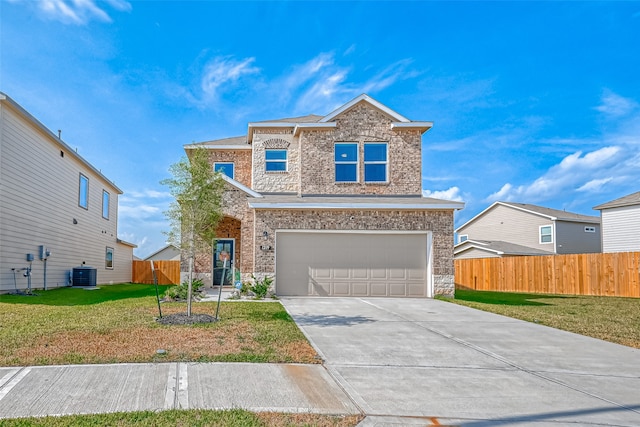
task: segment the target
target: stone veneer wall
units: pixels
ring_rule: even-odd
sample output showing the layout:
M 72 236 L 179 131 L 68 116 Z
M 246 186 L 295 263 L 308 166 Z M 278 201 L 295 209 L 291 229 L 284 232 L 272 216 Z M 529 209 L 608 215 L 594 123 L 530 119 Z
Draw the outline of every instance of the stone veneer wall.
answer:
M 422 138 L 419 130 L 391 130 L 392 120 L 386 115 L 363 101 L 336 117 L 337 128 L 329 130 L 314 130 L 302 131 L 300 135 L 300 143 L 303 148 L 301 158 L 301 194 L 332 194 L 421 195 L 421 148 Z M 381 184 L 364 184 L 364 142 L 385 142 L 389 143 L 388 168 L 389 183 Z M 335 142 L 359 142 L 359 183 L 335 183 L 334 146 Z
M 239 236 L 236 230 L 233 237 L 236 238 L 236 268 L 239 268 L 243 275 L 249 276 L 254 270 L 253 262 L 254 256 L 253 248 L 254 236 L 254 213 L 248 206 L 247 200 L 249 196 L 244 192 L 227 183 L 225 186 L 225 192 L 223 196 L 223 211 L 225 215 L 240 221 L 240 227 Z
M 248 149 L 230 150 L 223 150 L 211 149 L 209 152 L 209 160 L 212 165 L 216 162 L 234 162 L 234 179 L 247 187 L 251 187 L 252 161 L 251 155 L 252 150 Z
M 257 210 L 255 217 L 255 229 L 258 237 L 254 243 L 256 276 L 275 275 L 275 231 L 281 229 L 292 230 L 296 229 L 305 230 L 414 230 L 432 231 L 434 294 L 453 296 L 454 292 L 453 231 L 453 210 L 409 211 L 385 210 Z M 262 250 L 260 246 L 271 246 L 272 250 Z M 268 236 L 265 240 L 262 236 L 263 231 L 267 231 Z
M 255 129 L 253 139 L 253 184 L 252 189 L 258 192 L 285 193 L 298 193 L 299 189 L 300 163 L 300 149 L 298 140 L 293 138 L 292 129 L 285 130 L 281 129 Z M 287 171 L 279 172 L 266 172 L 265 149 L 287 149 Z

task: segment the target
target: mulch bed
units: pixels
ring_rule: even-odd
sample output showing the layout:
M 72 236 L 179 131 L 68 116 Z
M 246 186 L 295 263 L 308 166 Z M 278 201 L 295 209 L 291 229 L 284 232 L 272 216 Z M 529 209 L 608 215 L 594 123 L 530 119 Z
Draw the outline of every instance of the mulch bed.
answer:
M 166 325 L 186 325 L 204 323 L 211 323 L 217 321 L 216 317 L 206 314 L 195 314 L 193 312 L 191 316 L 189 316 L 185 313 L 176 313 L 174 314 L 167 315 L 157 319 L 157 322 Z

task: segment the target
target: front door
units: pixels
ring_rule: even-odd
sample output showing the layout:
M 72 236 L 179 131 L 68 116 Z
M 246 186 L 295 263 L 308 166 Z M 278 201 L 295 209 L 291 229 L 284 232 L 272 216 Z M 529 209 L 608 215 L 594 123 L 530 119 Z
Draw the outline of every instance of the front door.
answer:
M 226 286 L 233 285 L 233 280 L 235 240 L 233 239 L 218 239 L 214 245 L 213 260 L 212 264 L 214 268 L 213 275 L 213 285 L 218 286 L 222 283 Z M 222 281 L 224 275 L 224 281 Z

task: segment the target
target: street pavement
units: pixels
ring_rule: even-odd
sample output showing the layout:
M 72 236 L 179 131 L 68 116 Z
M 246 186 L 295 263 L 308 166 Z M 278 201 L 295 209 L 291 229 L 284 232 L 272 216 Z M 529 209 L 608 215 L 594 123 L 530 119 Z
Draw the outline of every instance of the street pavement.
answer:
M 360 426 L 438 425 L 477 426 L 509 425 L 560 426 L 640 426 L 640 350 L 610 343 L 437 300 L 376 298 L 282 298 L 283 304 L 323 358 L 327 369 L 367 417 Z

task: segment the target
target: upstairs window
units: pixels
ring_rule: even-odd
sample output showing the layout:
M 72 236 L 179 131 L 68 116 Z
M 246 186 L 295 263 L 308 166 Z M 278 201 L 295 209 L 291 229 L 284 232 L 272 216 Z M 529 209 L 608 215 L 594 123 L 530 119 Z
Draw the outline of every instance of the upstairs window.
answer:
M 103 218 L 108 219 L 109 219 L 109 212 L 110 198 L 110 194 L 106 191 L 103 190 L 102 207 L 102 214 Z
M 541 244 L 548 243 L 552 243 L 553 241 L 553 228 L 550 224 L 546 226 L 540 226 L 539 231 L 540 229 L 540 242 Z
M 214 165 L 214 171 L 225 175 L 232 179 L 234 179 L 234 163 L 230 162 L 215 162 Z
M 79 200 L 78 202 L 79 206 L 85 209 L 88 209 L 88 190 L 89 182 L 88 178 L 84 175 L 80 173 L 79 180 Z
M 387 163 L 388 156 L 387 143 L 364 143 L 364 179 L 365 183 L 378 182 L 388 182 L 388 161 Z
M 283 172 L 287 171 L 287 150 L 283 149 L 266 149 L 265 152 L 265 168 L 266 172 Z
M 458 238 L 458 243 L 461 243 L 468 240 L 468 235 L 459 235 Z
M 336 143 L 334 147 L 335 177 L 335 182 L 358 182 L 358 143 Z

